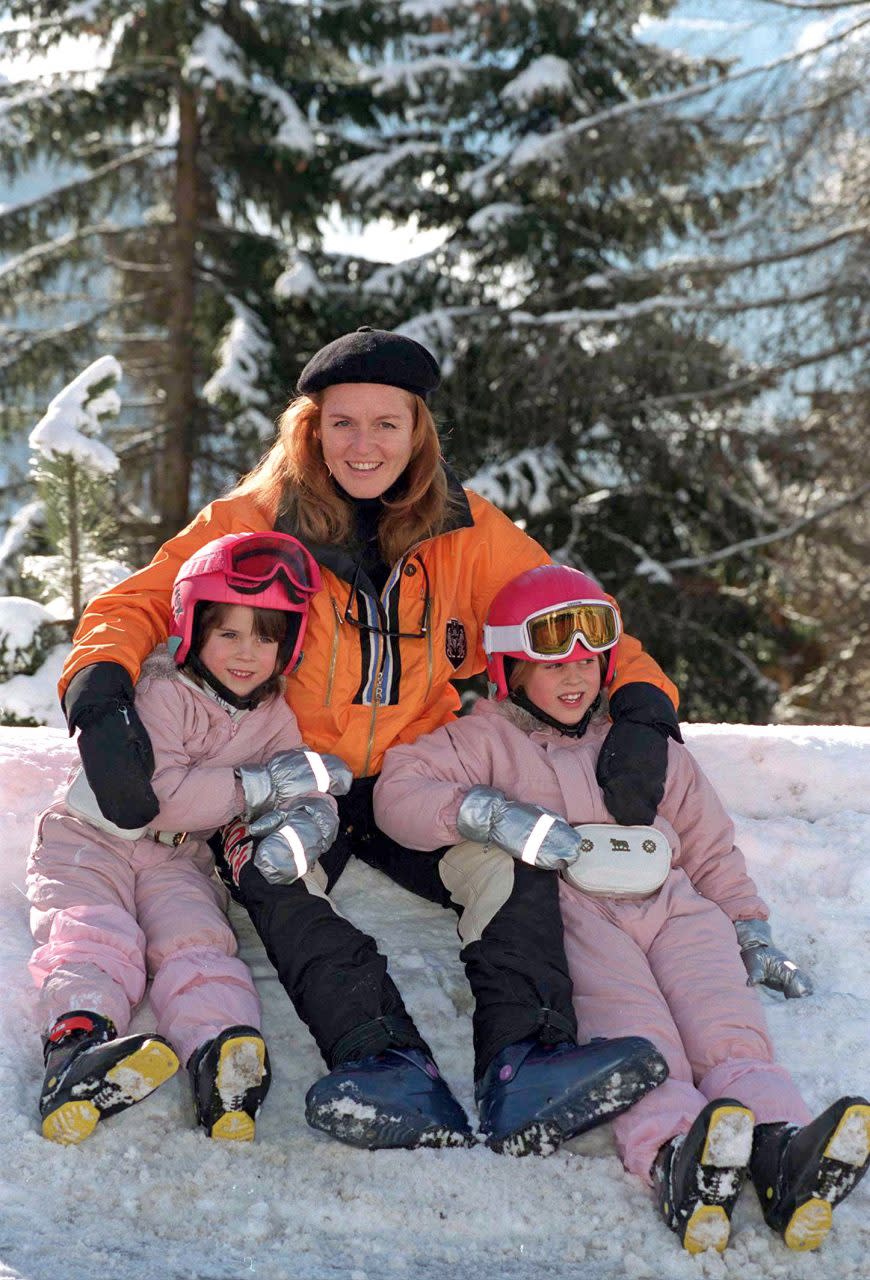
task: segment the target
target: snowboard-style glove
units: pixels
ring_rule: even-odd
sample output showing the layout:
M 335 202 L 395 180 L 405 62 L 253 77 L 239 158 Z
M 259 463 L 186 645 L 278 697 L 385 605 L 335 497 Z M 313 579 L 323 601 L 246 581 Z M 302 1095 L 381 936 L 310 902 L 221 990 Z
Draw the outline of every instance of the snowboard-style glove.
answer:
M 576 861 L 580 853 L 580 837 L 565 820 L 534 804 L 510 801 L 499 790 L 485 786 L 474 786 L 464 797 L 457 816 L 457 828 L 463 837 L 483 844 L 494 843 L 517 859 L 544 870 L 560 870 Z
M 313 797 L 297 803 L 284 810 L 273 810 L 248 823 L 239 818 L 230 823 L 222 830 L 224 868 L 220 867 L 224 880 L 228 871 L 234 887 L 238 888 L 242 869 L 251 861 L 270 884 L 291 884 L 308 872 L 322 854 L 331 847 L 339 830 L 339 818 L 333 807 L 320 797 Z
M 344 795 L 349 791 L 353 778 L 350 768 L 336 755 L 318 753 L 301 747 L 296 749 L 277 753 L 263 765 L 243 765 L 235 771 L 241 782 L 246 802 L 245 817 L 252 818 L 285 806 L 301 796 L 317 791 L 334 795 Z
M 748 973 L 748 985 L 763 985 L 773 990 L 782 992 L 788 998 L 799 998 L 813 994 L 811 978 L 773 944 L 770 925 L 765 921 L 757 919 L 735 921 L 735 928 L 741 950 L 741 956 Z
M 132 829 L 148 826 L 161 807 L 149 782 L 154 770 L 154 758 L 150 738 L 134 706 L 133 684 L 127 670 L 119 664 L 107 661 L 89 665 L 74 675 L 62 701 L 70 732 L 79 729 L 78 747 L 85 775 L 103 815 L 117 826 Z
M 610 697 L 610 714 L 614 722 L 602 745 L 596 768 L 596 777 L 609 811 L 619 825 L 648 825 L 653 821 L 663 795 L 668 764 L 668 738 L 683 742 L 674 706 L 667 695 L 655 686 L 645 682 L 635 682 L 623 686 Z

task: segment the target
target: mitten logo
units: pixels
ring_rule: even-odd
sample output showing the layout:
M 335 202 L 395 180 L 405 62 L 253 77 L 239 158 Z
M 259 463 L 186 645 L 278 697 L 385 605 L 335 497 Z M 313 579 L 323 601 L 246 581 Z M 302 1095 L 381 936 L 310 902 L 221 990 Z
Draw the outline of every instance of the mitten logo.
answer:
M 582 838 L 580 845 L 580 849 L 582 853 L 587 853 L 592 851 L 594 847 L 593 841 L 587 838 Z
M 446 622 L 445 637 L 445 655 L 455 670 L 459 669 L 467 657 L 467 640 L 464 626 L 458 619 L 452 618 Z
M 642 847 L 645 852 L 652 853 L 656 850 L 656 843 L 651 839 L 647 839 L 643 841 Z
M 630 846 L 628 842 L 624 840 L 611 838 L 610 841 L 612 851 L 617 852 L 630 852 Z

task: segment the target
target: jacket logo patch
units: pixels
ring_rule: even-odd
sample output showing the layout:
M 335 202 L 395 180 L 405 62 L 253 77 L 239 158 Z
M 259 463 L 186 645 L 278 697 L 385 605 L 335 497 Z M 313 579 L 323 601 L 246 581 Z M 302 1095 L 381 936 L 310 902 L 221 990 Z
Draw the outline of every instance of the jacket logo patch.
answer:
M 445 631 L 445 653 L 454 670 L 458 670 L 467 657 L 467 640 L 464 626 L 458 619 L 452 618 L 447 621 Z

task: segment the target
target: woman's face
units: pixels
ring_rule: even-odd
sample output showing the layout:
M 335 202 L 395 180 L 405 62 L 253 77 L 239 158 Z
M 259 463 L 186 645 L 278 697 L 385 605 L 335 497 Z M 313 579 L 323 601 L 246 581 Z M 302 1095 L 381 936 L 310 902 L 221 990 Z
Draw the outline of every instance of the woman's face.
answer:
M 279 644 L 277 640 L 260 639 L 255 629 L 253 609 L 247 606 L 234 605 L 227 608 L 219 624 L 209 631 L 199 653 L 200 660 L 216 678 L 237 696 L 244 697 L 251 693 L 276 672 Z
M 601 670 L 597 655 L 590 655 L 575 661 L 556 663 L 525 663 L 519 681 L 529 699 L 544 712 L 567 726 L 577 725 L 589 709 L 601 688 Z
M 372 498 L 380 496 L 399 478 L 410 460 L 416 411 L 414 397 L 399 388 L 376 383 L 344 384 L 329 386 L 321 395 L 320 438 L 324 459 L 335 480 L 354 498 Z

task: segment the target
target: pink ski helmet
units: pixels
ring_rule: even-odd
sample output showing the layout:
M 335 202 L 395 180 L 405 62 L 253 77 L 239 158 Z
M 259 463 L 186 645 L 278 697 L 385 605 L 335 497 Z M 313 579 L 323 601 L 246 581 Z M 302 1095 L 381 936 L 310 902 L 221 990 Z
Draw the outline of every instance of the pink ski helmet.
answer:
M 294 537 L 277 532 L 247 532 L 223 536 L 204 545 L 182 565 L 176 577 L 172 593 L 169 643 L 177 666 L 187 659 L 192 644 L 196 606 L 202 601 L 280 610 L 298 616 L 298 629 L 283 669 L 284 674 L 293 670 L 301 653 L 307 622 L 310 598 L 321 587 L 321 576 L 317 563 L 307 549 Z
M 496 700 L 501 701 L 509 694 L 504 658 L 548 663 L 576 661 L 590 654 L 607 654 L 606 662 L 602 662 L 602 686 L 607 687 L 615 679 L 616 649 L 621 633 L 619 612 L 600 587 L 585 574 L 567 566 L 550 564 L 527 571 L 508 582 L 497 594 L 491 603 L 485 625 L 483 641 L 489 678 L 496 690 Z

